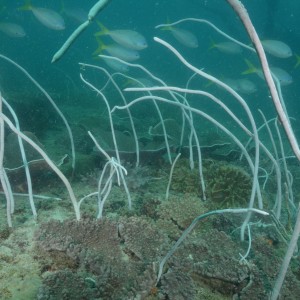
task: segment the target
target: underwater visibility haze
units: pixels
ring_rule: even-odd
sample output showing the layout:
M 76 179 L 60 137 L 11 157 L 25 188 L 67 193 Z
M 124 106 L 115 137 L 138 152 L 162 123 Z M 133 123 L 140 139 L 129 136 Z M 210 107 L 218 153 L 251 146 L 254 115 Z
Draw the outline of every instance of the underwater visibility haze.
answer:
M 102 0 L 46 0 L 18 1 L 0 0 L 0 299 L 71 299 L 154 300 L 241 299 L 300 299 L 300 257 L 298 252 L 300 228 L 300 149 L 300 2 L 296 0 L 146 0 L 142 1 Z M 253 25 L 259 37 L 249 36 L 245 27 Z

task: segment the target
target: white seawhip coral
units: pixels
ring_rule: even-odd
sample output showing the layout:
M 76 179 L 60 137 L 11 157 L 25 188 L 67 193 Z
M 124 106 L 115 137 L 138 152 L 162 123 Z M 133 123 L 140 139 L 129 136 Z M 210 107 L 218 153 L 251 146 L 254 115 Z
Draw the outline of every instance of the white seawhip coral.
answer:
M 89 87 L 96 92 L 101 96 L 107 108 L 108 112 L 111 130 L 112 137 L 117 161 L 119 165 L 121 165 L 120 154 L 119 156 L 119 151 L 115 134 L 111 111 L 110 106 L 106 97 L 102 92 L 89 82 L 80 74 L 80 77 L 83 82 Z M 126 183 L 123 172 L 120 172 L 120 174 L 124 187 L 125 191 L 127 195 L 129 205 L 129 209 L 131 209 L 131 196 Z
M 199 164 L 198 165 L 200 180 L 202 192 L 203 200 L 206 200 L 206 191 L 205 182 L 203 174 L 202 161 L 202 157 L 200 145 L 199 140 L 194 127 L 193 122 L 193 118 L 191 113 L 189 114 L 184 110 L 182 110 L 182 116 L 183 122 L 182 127 L 185 123 L 186 118 L 191 128 L 191 132 L 189 140 L 190 144 L 190 166 L 192 170 L 194 167 L 194 163 L 192 151 L 192 143 L 191 139 L 194 137 L 197 149 L 198 159 Z M 153 88 L 149 88 L 143 85 L 143 83 L 134 78 L 128 76 L 121 73 L 115 73 L 121 75 L 132 80 L 142 86 L 142 88 L 127 88 L 123 91 L 143 91 L 147 92 L 150 96 L 152 95 L 151 90 Z M 153 102 L 158 113 L 162 127 L 166 145 L 168 154 L 169 154 L 169 147 L 168 143 L 167 134 L 162 117 L 160 110 L 155 100 L 153 98 Z M 169 87 L 161 80 L 158 82 L 163 82 L 163 90 L 169 91 L 169 93 L 176 102 L 179 100 L 176 98 L 181 98 L 186 105 L 189 105 L 185 97 L 179 94 L 174 92 L 170 89 L 166 88 Z M 183 134 L 184 128 L 182 128 L 180 143 L 180 146 L 182 146 Z M 168 155 L 170 163 L 173 164 L 171 160 L 170 155 Z
M 249 16 L 246 9 L 240 1 L 236 0 L 226 0 L 232 7 L 240 18 L 246 29 L 250 38 L 254 45 L 261 63 L 263 72 L 277 112 L 291 146 L 298 160 L 300 161 L 300 148 L 288 118 L 288 116 L 285 112 L 280 100 L 280 98 L 276 89 L 266 57 L 263 47 Z M 277 300 L 284 281 L 289 264 L 297 245 L 297 243 L 300 233 L 300 210 L 298 207 L 298 213 L 292 236 L 286 253 L 278 276 L 274 285 L 273 292 L 272 290 L 271 300 Z
M 180 142 L 180 147 L 182 146 L 183 134 L 185 122 L 186 118 L 187 119 L 191 129 L 191 133 L 189 141 L 190 143 L 190 166 L 192 170 L 194 167 L 194 161 L 193 161 L 191 140 L 192 136 L 195 140 L 197 149 L 198 159 L 199 164 L 198 165 L 201 186 L 202 192 L 203 200 L 206 200 L 206 189 L 205 184 L 202 167 L 202 158 L 200 145 L 199 140 L 194 127 L 192 114 L 188 115 L 184 109 L 182 112 L 182 130 Z M 174 162 L 172 163 L 170 150 L 167 133 L 162 115 L 158 105 L 153 98 L 153 103 L 160 119 L 160 123 L 162 126 L 163 133 L 167 150 L 169 161 L 173 166 Z M 118 72 L 111 75 L 112 79 L 115 76 L 121 76 L 130 80 L 137 83 L 146 92 L 151 96 L 152 94 L 151 92 L 142 82 L 135 78 L 122 73 L 118 73 Z M 173 93 L 173 91 L 166 89 L 170 94 L 175 101 L 178 101 L 177 97 L 181 98 L 185 104 L 189 105 L 185 98 L 181 95 L 177 93 Z M 140 68 L 144 71 L 154 79 L 151 73 L 143 67 L 139 65 L 134 64 L 133 66 Z M 163 84 L 163 87 L 168 87 L 160 78 L 158 81 Z M 123 91 L 130 91 L 130 88 L 126 89 Z M 105 86 L 110 82 L 108 81 Z M 127 63 L 124 61 L 125 65 Z
M 193 18 L 184 18 L 168 24 L 162 24 L 155 26 L 156 29 L 161 28 L 168 26 L 173 26 L 186 22 L 190 22 L 203 23 L 208 25 L 212 28 L 217 32 L 232 42 L 237 44 L 242 47 L 252 52 L 256 52 L 256 49 L 250 46 L 243 43 L 226 33 L 215 25 L 209 21 L 205 19 Z M 281 104 L 286 115 L 287 113 L 286 108 L 284 100 L 282 96 L 281 86 L 280 82 L 273 72 L 269 70 L 276 85 L 277 90 Z M 234 0 L 231 2 L 235 2 Z
M 59 60 L 79 36 L 88 26 L 93 20 L 100 11 L 105 8 L 105 6 L 111 1 L 109 0 L 100 0 L 93 6 L 92 7 L 88 13 L 88 17 L 87 20 L 77 27 L 61 47 L 54 55 L 52 59 L 51 63 L 53 63 Z
M 25 150 L 22 139 L 18 136 L 17 136 L 19 147 L 24 168 L 26 177 L 28 193 L 29 200 L 32 212 L 34 217 L 36 218 L 37 216 L 36 208 L 34 203 L 32 186 L 32 182 L 28 163 L 26 156 Z M 6 100 L 2 97 L 2 100 L 4 104 L 8 109 L 14 120 L 16 128 L 20 131 L 21 131 L 19 123 L 19 121 L 16 114 L 13 109 Z M 12 208 L 12 213 L 14 210 L 12 206 Z
M 165 86 L 166 84 L 161 79 L 154 75 L 147 69 L 143 66 L 139 64 L 135 64 L 127 62 L 116 57 L 104 55 L 99 55 L 100 58 L 111 59 L 111 60 L 119 62 L 123 64 L 131 67 L 140 69 L 141 70 L 151 78 L 156 81 Z M 159 109 L 156 105 L 155 102 L 153 102 L 156 107 L 159 117 L 161 121 L 162 127 L 164 133 L 165 141 L 168 157 L 170 164 L 172 164 L 172 160 L 170 151 L 170 147 L 167 139 L 166 138 L 167 134 L 166 133 L 165 125 L 163 121 L 163 118 Z M 174 94 L 171 95 L 175 101 L 178 101 L 175 96 Z
M 1 54 L 0 53 L 0 57 L 13 65 L 25 74 L 29 79 L 42 93 L 48 100 L 54 108 L 61 118 L 67 129 L 70 140 L 72 156 L 72 163 L 73 173 L 75 169 L 75 149 L 73 135 L 70 127 L 68 122 L 63 114 L 56 104 L 55 102 L 42 86 L 22 67 L 14 61 L 7 57 Z
M 118 92 L 122 99 L 125 105 L 127 104 L 126 98 L 124 96 L 121 90 L 113 78 L 113 76 L 104 68 L 97 66 L 89 64 L 81 63 L 79 63 L 80 66 L 98 69 L 99 70 L 103 72 L 108 78 L 109 79 L 108 81 L 112 82 L 113 85 Z M 140 160 L 140 153 L 138 139 L 135 127 L 132 116 L 131 112 L 128 108 L 127 112 L 130 122 L 132 130 L 136 148 L 136 166 L 139 166 Z
M 166 192 L 165 199 L 168 200 L 169 196 L 169 192 L 172 180 L 172 179 L 174 168 L 177 162 L 181 155 L 181 153 L 178 153 L 178 154 L 173 162 L 172 167 L 171 165 L 171 169 L 170 171 L 168 184 Z
M 256 183 L 254 183 L 258 178 L 259 156 L 259 140 L 256 125 L 250 109 L 244 99 L 228 85 L 214 77 L 206 73 L 190 64 L 175 48 L 165 41 L 159 38 L 155 37 L 154 36 L 154 40 L 164 46 L 168 49 L 188 68 L 199 75 L 222 87 L 234 97 L 242 106 L 247 114 L 252 127 L 254 140 L 255 144 L 255 153 L 254 172 L 253 187 L 254 185 L 258 188 Z M 251 212 L 247 216 L 245 221 L 242 227 L 241 235 L 242 241 L 244 238 L 244 234 L 245 228 L 251 216 Z M 256 189 L 252 188 L 251 196 L 250 200 L 249 207 L 253 207 Z M 262 203 L 260 203 L 260 207 L 262 208 Z
M 155 29 L 164 28 L 162 27 L 170 26 L 174 26 L 184 22 L 192 21 L 193 22 L 203 23 L 208 25 L 211 27 L 220 34 L 231 41 L 253 52 L 255 52 L 255 49 L 241 42 L 227 34 L 215 25 L 209 21 L 205 19 L 193 18 L 185 18 L 178 20 L 178 21 L 166 24 L 162 24 L 155 26 Z
M 131 106 L 137 103 L 142 101 L 156 99 L 154 100 L 159 101 L 173 105 L 185 110 L 188 111 L 195 113 L 203 117 L 215 125 L 230 137 L 234 141 L 244 154 L 250 167 L 254 174 L 255 167 L 254 169 L 253 163 L 250 157 L 242 143 L 239 140 L 233 133 L 220 123 L 212 117 L 209 115 L 200 110 L 179 102 L 172 101 L 165 98 L 152 95 L 153 96 L 144 96 L 137 98 L 129 103 L 127 106 L 115 106 L 112 111 L 113 112 L 117 109 L 126 109 Z M 251 194 L 256 192 L 258 188 L 258 182 L 257 178 L 254 178 L 253 183 L 252 189 L 252 193 Z M 252 197 L 249 202 L 249 208 L 253 208 L 253 204 Z
M 281 210 L 282 187 L 281 182 L 281 173 L 279 169 L 279 158 L 277 148 L 275 143 L 274 138 L 269 125 L 269 122 L 274 121 L 274 119 L 267 121 L 262 111 L 260 110 L 258 110 L 262 117 L 264 121 L 264 124 L 260 127 L 266 126 L 272 145 L 275 156 L 276 161 L 275 168 L 277 176 L 277 192 L 276 201 L 273 209 L 276 209 L 276 217 L 279 221 L 280 218 Z
M 240 18 L 245 27 L 252 42 L 255 47 L 258 56 L 262 66 L 262 70 L 264 74 L 266 82 L 268 86 L 274 104 L 280 120 L 285 131 L 292 148 L 295 154 L 300 162 L 300 149 L 294 133 L 284 109 L 282 105 L 272 76 L 266 56 L 265 52 L 262 45 L 257 33 L 245 8 L 241 2 L 237 0 L 226 0 L 232 7 Z
M 3 165 L 4 157 L 4 133 L 5 135 L 4 121 L 1 117 L 0 119 L 0 180 L 7 204 L 6 206 L 7 214 L 7 222 L 9 227 L 12 227 L 12 224 L 11 215 L 13 211 L 14 204 L 14 200 L 10 184 Z M 2 104 L 3 104 L 1 92 L 0 93 L 0 112 L 2 115 Z
M 70 198 L 72 202 L 76 217 L 76 218 L 79 222 L 80 219 L 80 212 L 77 200 L 73 190 L 70 183 L 63 173 L 62 173 L 56 165 L 51 160 L 48 156 L 38 145 L 25 135 L 17 129 L 11 121 L 2 113 L 0 113 L 0 123 L 3 121 L 8 125 L 10 129 L 28 143 L 40 154 L 49 166 L 58 176 L 65 185 L 68 191 Z
M 83 82 L 89 87 L 100 95 L 104 102 L 107 108 L 109 116 L 109 120 L 110 124 L 111 132 L 112 137 L 115 151 L 118 162 L 120 162 L 120 157 L 117 142 L 115 134 L 114 126 L 112 118 L 110 106 L 106 97 L 103 93 L 92 84 L 85 79 L 81 73 L 80 76 L 80 77 Z
M 296 207 L 294 201 L 294 197 L 292 189 L 292 179 L 290 178 L 290 174 L 288 170 L 287 163 L 285 157 L 286 157 L 285 152 L 283 145 L 281 134 L 278 125 L 278 119 L 276 119 L 274 123 L 275 124 L 275 128 L 277 133 L 278 139 L 279 144 L 282 158 L 283 165 L 283 169 L 285 174 L 287 187 L 288 195 L 288 199 L 293 207 L 296 211 Z
M 108 160 L 104 166 L 98 183 L 98 190 L 97 194 L 98 198 L 98 210 L 97 219 L 101 219 L 103 215 L 103 211 L 104 205 L 112 187 L 112 181 L 114 174 L 116 174 L 119 187 L 122 179 L 123 186 L 127 189 L 127 185 L 124 178 L 124 174 L 127 175 L 127 171 L 114 157 L 110 157 L 100 145 L 89 130 L 88 133 L 97 148 Z M 107 169 L 110 165 L 109 175 L 104 186 L 101 190 L 103 179 Z M 129 196 L 128 201 L 128 206 L 130 210 L 132 205 L 131 203 L 131 199 Z
M 193 229 L 199 221 L 209 216 L 219 214 L 225 214 L 230 213 L 235 214 L 248 213 L 249 215 L 249 212 L 264 215 L 268 215 L 270 214 L 264 211 L 252 208 L 244 209 L 226 209 L 211 211 L 199 216 L 195 218 L 187 229 L 183 232 L 181 236 L 161 261 L 159 265 L 159 269 L 157 277 L 156 286 L 160 280 L 163 270 L 164 266 L 166 262 L 173 254 L 179 246 Z

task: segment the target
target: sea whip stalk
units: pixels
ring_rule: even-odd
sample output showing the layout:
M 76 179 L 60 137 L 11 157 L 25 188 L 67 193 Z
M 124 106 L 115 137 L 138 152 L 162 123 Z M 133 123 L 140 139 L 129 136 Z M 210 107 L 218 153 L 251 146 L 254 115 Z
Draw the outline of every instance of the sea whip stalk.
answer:
M 263 72 L 270 92 L 277 112 L 280 120 L 285 131 L 293 151 L 300 162 L 300 151 L 298 143 L 295 137 L 294 133 L 287 116 L 283 108 L 271 74 L 270 70 L 264 50 L 260 40 L 252 23 L 246 9 L 240 1 L 236 0 L 226 0 L 232 7 L 240 18 L 245 27 L 252 42 L 256 50 L 261 63 Z M 295 250 L 300 233 L 300 211 L 298 208 L 298 215 L 290 242 L 273 289 L 272 294 L 270 299 L 274 300 L 278 299 L 279 295 L 290 261 Z
M 271 73 L 265 53 L 263 47 L 256 31 L 245 8 L 241 2 L 237 0 L 226 0 L 232 7 L 238 15 L 243 23 L 254 46 L 256 50 L 258 56 L 261 63 L 263 73 L 271 95 L 274 104 L 280 120 L 285 131 L 288 139 L 295 154 L 300 162 L 300 149 L 287 115 L 285 113 Z

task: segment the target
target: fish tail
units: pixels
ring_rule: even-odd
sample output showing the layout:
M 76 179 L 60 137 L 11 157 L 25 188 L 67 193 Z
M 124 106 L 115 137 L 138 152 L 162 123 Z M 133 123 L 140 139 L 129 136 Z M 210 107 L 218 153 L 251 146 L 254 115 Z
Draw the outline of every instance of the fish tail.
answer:
M 97 21 L 96 21 L 100 29 L 101 30 L 97 32 L 93 35 L 95 36 L 98 37 L 96 36 L 101 36 L 106 35 L 110 32 L 109 31 L 101 22 Z
M 1 5 L 0 8 L 0 14 L 2 14 L 7 8 L 5 5 Z
M 172 30 L 172 27 L 168 25 L 161 27 L 160 30 L 165 31 L 170 30 L 168 31 Z
M 172 26 L 167 24 L 169 24 L 168 22 L 166 25 L 160 28 L 160 30 L 165 31 L 171 31 L 175 28 Z
M 18 10 L 25 11 L 31 10 L 32 7 L 31 0 L 25 0 L 24 3 L 24 5 L 18 8 Z
M 60 14 L 63 14 L 65 11 L 65 5 L 63 0 L 60 1 L 61 4 L 60 7 L 61 5 L 60 10 L 60 12 L 59 10 Z
M 92 58 L 94 60 L 99 60 L 102 58 L 98 56 L 100 53 L 96 55 L 93 55 Z
M 98 46 L 96 50 L 92 53 L 93 56 L 97 56 L 97 55 L 101 54 L 106 47 L 102 40 L 101 40 L 99 36 L 96 36 L 96 40 L 98 44 Z
M 206 88 L 208 88 L 216 83 L 212 82 L 214 81 L 209 80 L 208 83 L 207 83 L 203 86 Z
M 300 56 L 295 53 L 296 61 L 295 66 L 294 64 L 294 68 L 298 68 L 300 64 Z
M 122 88 L 124 89 L 128 87 L 131 87 L 136 86 L 137 82 L 136 83 L 133 79 L 127 78 L 127 80 L 122 84 Z
M 245 59 L 245 61 L 248 67 L 249 68 L 241 73 L 242 75 L 246 75 L 250 74 L 257 73 L 257 68 L 247 59 Z
M 172 30 L 173 27 L 168 24 L 171 24 L 170 18 L 168 17 L 167 16 L 166 25 L 162 27 L 160 27 L 160 30 L 166 31 L 164 30 L 170 30 L 168 31 Z
M 214 40 L 210 37 L 210 45 L 208 49 L 209 50 L 213 49 L 217 47 L 217 45 Z

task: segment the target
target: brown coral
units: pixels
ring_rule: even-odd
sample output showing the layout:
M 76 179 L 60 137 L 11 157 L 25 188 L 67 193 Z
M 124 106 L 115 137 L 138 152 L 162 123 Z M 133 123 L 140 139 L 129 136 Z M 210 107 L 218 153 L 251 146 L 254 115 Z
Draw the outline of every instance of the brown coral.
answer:
M 162 288 L 163 292 L 167 295 L 167 299 L 185 300 L 186 299 L 192 300 L 195 299 L 196 293 L 196 291 L 194 283 L 191 277 L 186 273 L 180 270 L 174 269 L 170 269 L 162 278 Z
M 252 185 L 252 180 L 250 175 L 240 167 L 229 163 L 210 160 L 203 160 L 203 174 L 209 206 L 212 209 L 216 209 L 232 207 L 242 207 L 247 206 L 250 196 Z M 189 167 L 189 163 L 187 159 L 180 159 L 177 163 L 174 170 L 171 187 L 171 190 L 182 193 L 201 196 L 202 193 L 198 168 L 196 163 L 194 170 Z
M 172 239 L 176 239 L 180 237 L 182 231 L 188 227 L 195 217 L 204 213 L 207 209 L 204 202 L 198 197 L 184 194 L 186 195 L 182 195 L 172 196 L 168 200 L 163 202 L 159 205 L 157 209 L 157 213 L 159 217 L 157 221 L 157 225 L 167 233 Z
M 128 218 L 122 218 L 119 222 L 119 234 L 124 243 L 124 250 L 134 256 L 138 259 L 142 261 L 149 260 L 154 260 L 154 261 L 160 257 L 163 250 L 168 244 L 168 240 L 165 234 L 162 233 L 154 223 L 153 224 L 148 220 L 142 218 L 134 217 Z
M 208 195 L 210 202 L 210 206 L 213 208 L 244 207 L 247 206 L 250 197 L 252 182 L 250 175 L 241 168 L 227 163 L 217 163 L 219 164 L 212 165 L 209 169 L 209 173 L 207 183 L 207 189 Z
M 42 300 L 51 297 L 57 298 L 69 297 L 73 299 L 85 299 L 87 294 L 91 298 L 114 299 L 132 299 L 139 295 L 151 295 L 151 290 L 155 285 L 156 275 L 153 266 L 167 250 L 169 245 L 167 237 L 149 220 L 134 217 L 124 218 L 117 222 L 106 219 L 99 221 L 91 220 L 58 222 L 53 221 L 43 224 L 36 234 L 36 239 L 38 250 L 37 254 L 44 272 L 44 280 L 39 295 Z M 70 289 L 70 278 L 73 278 L 80 288 Z M 64 291 L 58 291 L 63 285 L 67 287 Z M 78 297 L 73 298 L 74 290 Z M 92 290 L 89 284 L 93 285 Z

